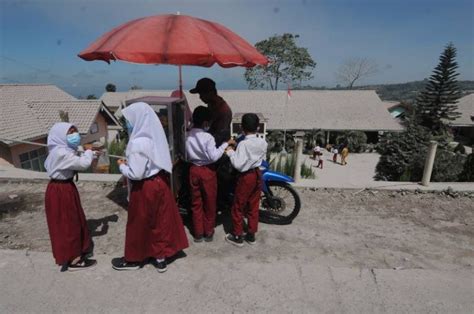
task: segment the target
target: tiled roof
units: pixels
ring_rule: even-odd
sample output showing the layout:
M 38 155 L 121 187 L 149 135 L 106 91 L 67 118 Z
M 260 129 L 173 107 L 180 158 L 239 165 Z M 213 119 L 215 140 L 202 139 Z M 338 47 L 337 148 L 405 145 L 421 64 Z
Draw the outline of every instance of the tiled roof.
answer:
M 458 105 L 458 109 L 457 111 L 461 113 L 461 116 L 455 120 L 454 121 L 450 121 L 449 124 L 455 126 L 474 126 L 474 94 L 469 94 L 469 95 L 462 97 L 457 104 Z
M 234 112 L 260 112 L 268 119 L 267 129 L 281 129 L 286 128 L 295 130 L 316 129 L 334 130 L 397 131 L 404 129 L 390 114 L 387 110 L 387 105 L 383 103 L 374 91 L 368 90 L 338 91 L 319 91 L 293 90 L 291 98 L 287 103 L 287 91 L 277 91 L 243 90 L 239 91 L 219 90 L 219 95 L 223 97 Z M 116 108 L 127 100 L 147 96 L 169 96 L 172 92 L 168 90 L 147 91 L 138 90 L 129 92 L 111 93 L 105 93 L 101 98 L 107 106 Z M 191 108 L 202 105 L 198 95 L 184 91 Z
M 80 133 L 84 134 L 88 133 L 89 129 L 100 110 L 107 110 L 102 104 L 101 100 L 78 100 L 57 87 L 53 85 L 0 85 L 0 138 L 16 139 L 21 140 L 30 140 L 46 136 L 52 125 L 60 120 L 59 113 L 61 110 L 68 113 L 69 121 L 77 127 Z M 12 142 L 6 141 L 2 141 L 8 144 L 12 144 Z
M 25 140 L 37 138 L 45 135 L 47 131 L 42 123 L 26 104 L 27 101 L 62 100 L 75 100 L 75 98 L 53 85 L 44 85 L 36 84 L 32 85 L 0 84 L 0 138 L 12 138 Z
M 56 101 L 34 102 L 28 102 L 28 106 L 34 113 L 47 129 L 51 128 L 53 124 L 59 121 L 60 117 L 59 112 L 62 111 L 67 112 L 69 117 L 69 122 L 76 126 L 81 134 L 87 134 L 99 111 L 102 105 L 101 100 L 76 100 L 72 101 Z

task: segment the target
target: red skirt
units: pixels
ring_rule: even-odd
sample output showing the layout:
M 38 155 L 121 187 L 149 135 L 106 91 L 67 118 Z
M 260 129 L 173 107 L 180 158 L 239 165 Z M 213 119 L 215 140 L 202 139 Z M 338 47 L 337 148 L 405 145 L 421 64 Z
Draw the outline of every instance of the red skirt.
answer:
M 58 265 L 61 265 L 70 262 L 77 257 L 88 252 L 92 244 L 86 222 L 85 214 L 81 205 L 79 194 L 75 185 L 72 181 L 68 181 L 60 182 L 51 180 L 47 187 L 45 197 L 45 206 L 47 222 L 51 241 L 53 255 Z
M 133 181 L 130 196 L 128 211 L 128 217 L 126 229 L 125 252 L 125 260 L 129 262 L 139 262 L 143 261 L 147 258 L 161 258 L 170 257 L 189 246 L 183 223 L 175 200 L 170 189 L 169 180 L 169 176 L 163 171 L 156 177 L 139 181 Z

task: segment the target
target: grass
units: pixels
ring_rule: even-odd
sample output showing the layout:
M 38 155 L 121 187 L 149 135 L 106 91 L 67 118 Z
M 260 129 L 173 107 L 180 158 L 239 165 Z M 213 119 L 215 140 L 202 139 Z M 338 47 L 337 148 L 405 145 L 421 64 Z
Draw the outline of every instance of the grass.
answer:
M 270 169 L 274 171 L 279 172 L 292 177 L 294 176 L 294 172 L 296 165 L 296 159 L 294 154 L 283 154 L 279 153 L 274 158 L 270 160 Z M 300 171 L 301 178 L 312 179 L 317 178 L 310 164 L 309 167 L 304 161 L 301 167 L 301 173 Z

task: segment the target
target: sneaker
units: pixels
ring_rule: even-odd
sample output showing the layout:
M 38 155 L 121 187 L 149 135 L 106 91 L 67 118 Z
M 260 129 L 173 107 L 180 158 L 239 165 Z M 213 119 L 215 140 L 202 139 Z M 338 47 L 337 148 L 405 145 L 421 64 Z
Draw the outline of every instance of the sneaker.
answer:
M 230 233 L 226 235 L 225 240 L 230 243 L 234 245 L 239 247 L 243 247 L 243 238 L 240 236 L 234 236 L 234 235 Z
M 74 264 L 71 264 L 67 266 L 67 270 L 70 272 L 72 272 L 86 269 L 90 269 L 94 267 L 97 263 L 97 261 L 92 259 L 81 259 L 80 261 Z M 63 269 L 60 270 L 63 271 Z
M 204 241 L 207 242 L 211 242 L 213 241 L 213 237 L 214 233 L 213 233 L 209 235 L 204 237 Z
M 255 234 L 249 233 L 248 232 L 245 236 L 245 241 L 250 244 L 252 245 L 256 244 Z
M 137 270 L 141 268 L 141 263 L 135 262 L 129 262 L 125 261 L 124 257 L 120 258 L 116 258 L 112 260 L 112 265 L 113 269 L 120 271 L 125 270 Z
M 166 260 L 159 261 L 155 259 L 153 263 L 154 267 L 156 268 L 159 273 L 163 273 L 167 271 L 167 265 Z
M 195 243 L 199 243 L 203 242 L 203 237 L 201 236 L 196 236 L 198 237 L 194 237 L 194 241 Z

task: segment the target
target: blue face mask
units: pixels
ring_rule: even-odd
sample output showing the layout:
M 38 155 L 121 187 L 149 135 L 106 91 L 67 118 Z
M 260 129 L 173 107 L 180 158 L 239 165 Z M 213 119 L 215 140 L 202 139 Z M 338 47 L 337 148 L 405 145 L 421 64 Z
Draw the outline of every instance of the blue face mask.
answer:
M 74 149 L 78 149 L 76 148 L 80 145 L 81 139 L 79 133 L 75 132 L 76 133 L 68 134 L 67 136 L 67 140 L 68 146 Z
M 133 126 L 131 124 L 127 119 L 126 121 L 126 125 L 127 131 L 129 135 L 131 134 L 133 130 Z

